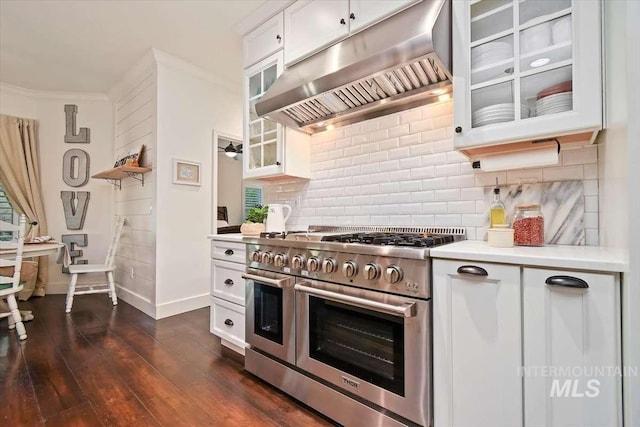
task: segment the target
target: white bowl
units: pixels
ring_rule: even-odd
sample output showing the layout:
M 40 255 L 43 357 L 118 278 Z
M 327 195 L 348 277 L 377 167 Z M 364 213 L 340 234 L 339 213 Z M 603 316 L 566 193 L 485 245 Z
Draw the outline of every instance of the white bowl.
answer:
M 520 46 L 522 54 L 542 49 L 551 45 L 551 22 L 545 22 L 522 31 L 520 37 Z
M 567 16 L 560 19 L 553 24 L 552 29 L 552 38 L 553 44 L 557 44 L 562 42 L 567 41 L 572 39 L 572 31 L 571 16 Z

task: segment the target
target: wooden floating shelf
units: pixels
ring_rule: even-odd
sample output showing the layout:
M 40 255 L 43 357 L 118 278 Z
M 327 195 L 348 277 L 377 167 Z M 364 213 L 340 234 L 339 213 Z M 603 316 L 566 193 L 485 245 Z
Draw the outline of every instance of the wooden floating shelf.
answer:
M 91 178 L 100 179 L 104 179 L 121 189 L 121 180 L 125 178 L 132 178 L 141 182 L 144 187 L 144 174 L 149 172 L 153 169 L 146 167 L 135 167 L 123 165 L 118 167 L 103 171 L 91 176 Z

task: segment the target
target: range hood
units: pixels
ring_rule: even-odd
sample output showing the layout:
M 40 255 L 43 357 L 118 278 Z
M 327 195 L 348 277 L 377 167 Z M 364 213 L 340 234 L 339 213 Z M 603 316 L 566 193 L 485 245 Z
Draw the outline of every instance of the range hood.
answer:
M 438 101 L 444 95 L 451 92 L 451 0 L 422 0 L 421 2 L 286 69 L 255 106 L 258 115 L 311 134 L 325 130 L 330 126 L 336 127 Z

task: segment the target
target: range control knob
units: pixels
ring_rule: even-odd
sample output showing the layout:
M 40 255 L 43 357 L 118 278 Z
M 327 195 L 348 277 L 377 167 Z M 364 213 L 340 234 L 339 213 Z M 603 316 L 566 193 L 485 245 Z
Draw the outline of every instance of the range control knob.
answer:
M 380 270 L 378 266 L 374 263 L 367 263 L 364 267 L 363 271 L 363 275 L 365 279 L 369 280 L 373 280 L 377 279 L 380 275 Z
M 320 267 L 320 262 L 319 258 L 314 256 L 315 257 L 310 257 L 308 261 L 307 262 L 307 270 L 313 272 L 318 271 Z
M 338 267 L 336 260 L 332 258 L 325 258 L 322 264 L 322 271 L 326 274 L 330 274 L 336 272 Z
M 262 253 L 262 263 L 265 264 L 272 264 L 273 262 L 273 254 L 269 251 Z
M 350 260 L 345 262 L 342 267 L 342 271 L 345 277 L 350 278 L 355 276 L 358 272 L 358 268 L 357 264 L 353 261 Z
M 302 269 L 305 267 L 306 259 L 304 255 L 299 254 L 292 257 L 292 267 L 295 269 Z
M 277 253 L 274 258 L 274 262 L 275 266 L 279 267 L 283 267 L 287 265 L 288 261 L 288 256 L 284 253 Z
M 403 272 L 401 268 L 399 266 L 395 265 L 390 265 L 385 269 L 384 276 L 387 282 L 394 284 L 400 282 L 403 278 Z
M 254 250 L 251 255 L 251 260 L 255 262 L 261 262 L 261 251 L 259 250 Z

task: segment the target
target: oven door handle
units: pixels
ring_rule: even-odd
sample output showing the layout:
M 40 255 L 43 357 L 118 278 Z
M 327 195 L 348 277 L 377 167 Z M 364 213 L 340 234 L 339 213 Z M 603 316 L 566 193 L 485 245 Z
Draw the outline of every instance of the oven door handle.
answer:
M 274 287 L 281 288 L 288 288 L 292 286 L 293 280 L 292 278 L 274 279 L 257 275 L 246 273 L 242 273 L 241 277 L 245 279 L 252 280 L 264 284 Z
M 396 316 L 408 318 L 415 317 L 416 313 L 416 307 L 414 302 L 409 302 L 399 306 L 390 304 L 388 304 L 343 294 L 302 285 L 297 283 L 293 288 L 297 291 L 303 292 L 312 295 L 332 300 L 338 302 L 342 302 L 362 308 L 369 309 Z

